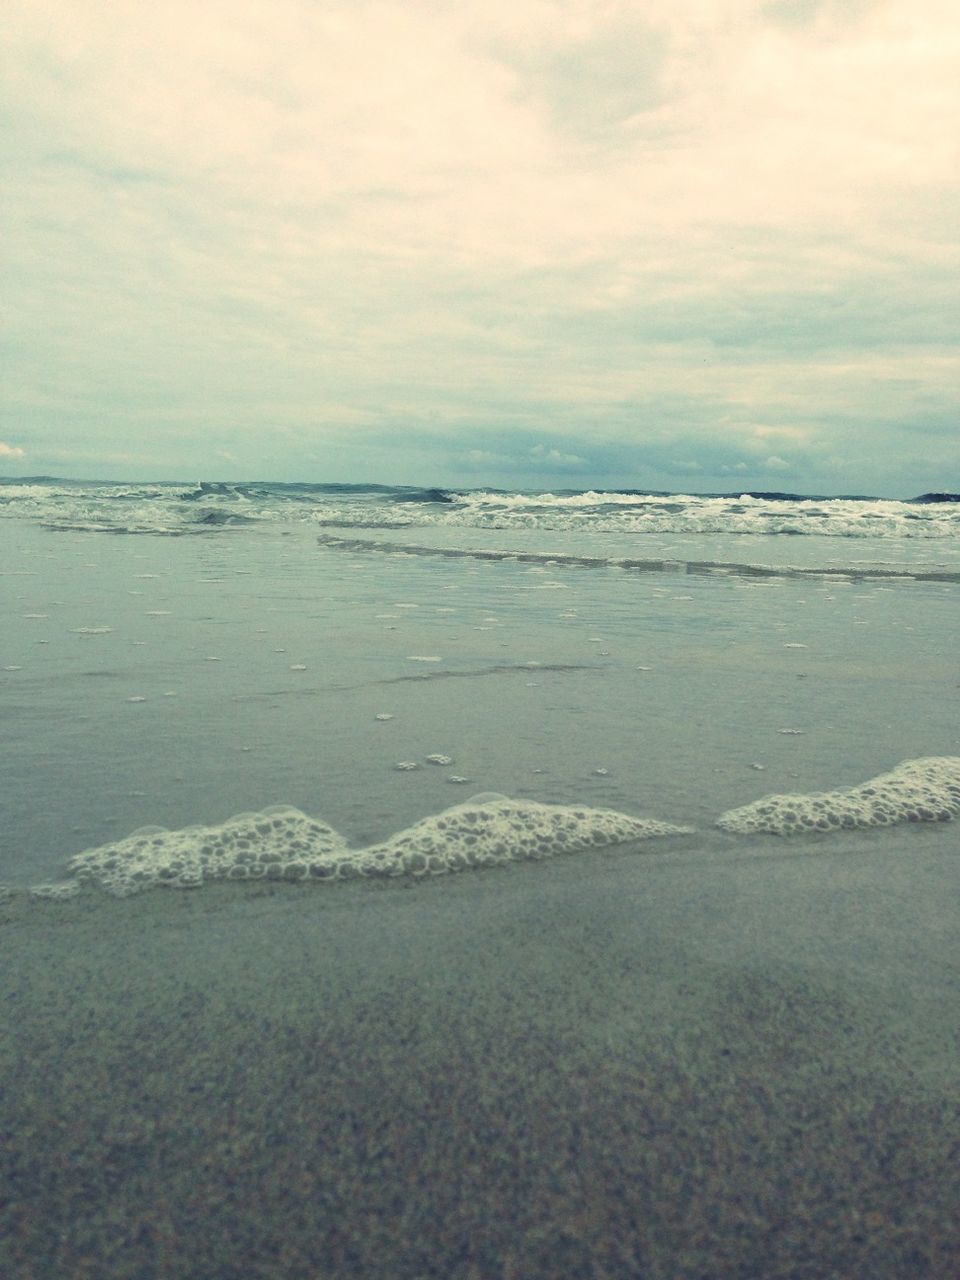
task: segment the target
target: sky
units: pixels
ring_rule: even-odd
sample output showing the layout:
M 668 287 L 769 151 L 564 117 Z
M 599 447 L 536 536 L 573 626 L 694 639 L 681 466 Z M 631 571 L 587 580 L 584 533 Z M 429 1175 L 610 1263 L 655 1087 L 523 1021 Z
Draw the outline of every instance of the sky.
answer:
M 188 0 L 6 0 L 0 44 L 0 296 L 0 475 L 133 479 L 257 479 L 539 488 L 644 487 L 692 492 L 759 490 L 899 496 L 960 488 L 960 12 L 955 0 Z

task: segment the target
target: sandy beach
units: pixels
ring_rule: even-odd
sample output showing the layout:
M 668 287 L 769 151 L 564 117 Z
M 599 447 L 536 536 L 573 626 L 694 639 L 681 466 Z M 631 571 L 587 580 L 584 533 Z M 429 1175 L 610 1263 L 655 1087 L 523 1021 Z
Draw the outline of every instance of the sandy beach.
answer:
M 702 850 L 695 837 L 668 853 L 628 848 L 409 883 L 354 883 L 327 888 L 211 886 L 197 892 L 156 891 L 124 902 L 95 897 L 54 904 L 19 897 L 4 904 L 2 1168 L 4 1195 L 0 1270 L 12 1280 L 251 1280 L 425 1280 L 800 1278 L 954 1277 L 960 1267 L 957 1074 L 956 833 L 940 824 L 879 841 L 874 834 Z

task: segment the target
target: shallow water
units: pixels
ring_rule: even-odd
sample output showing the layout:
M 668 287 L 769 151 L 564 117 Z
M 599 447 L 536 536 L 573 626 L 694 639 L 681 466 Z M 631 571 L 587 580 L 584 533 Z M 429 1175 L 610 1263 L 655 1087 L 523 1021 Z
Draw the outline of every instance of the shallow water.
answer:
M 707 829 L 722 811 L 769 793 L 856 785 L 909 757 L 956 754 L 960 742 L 948 692 L 956 688 L 957 588 L 953 583 L 659 573 L 350 551 L 318 542 L 304 529 L 225 530 L 211 539 L 111 538 L 92 532 L 52 532 L 23 523 L 7 541 L 3 653 L 6 881 L 18 882 L 53 875 L 68 855 L 150 824 L 179 827 L 285 802 L 325 819 L 352 842 L 379 839 L 474 792 L 489 791 L 554 803 L 602 805 Z M 451 757 L 449 768 L 425 763 L 433 753 Z

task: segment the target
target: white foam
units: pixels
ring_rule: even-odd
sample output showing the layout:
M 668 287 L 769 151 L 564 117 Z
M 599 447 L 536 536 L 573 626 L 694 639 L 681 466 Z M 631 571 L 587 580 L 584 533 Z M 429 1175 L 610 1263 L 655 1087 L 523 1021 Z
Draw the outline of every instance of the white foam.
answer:
M 891 771 L 852 788 L 827 792 L 803 794 L 774 794 L 742 807 L 725 812 L 716 822 L 721 829 L 740 834 L 766 833 L 780 835 L 882 826 L 908 821 L 948 821 L 960 815 L 960 757 L 931 757 L 905 761 Z
M 68 879 L 63 881 L 39 883 L 31 886 L 28 892 L 31 897 L 50 900 L 63 900 L 73 898 L 81 892 L 81 884 L 75 879 Z
M 258 813 L 241 814 L 215 826 L 194 826 L 172 832 L 160 827 L 143 827 L 121 841 L 81 852 L 67 863 L 70 871 L 77 880 L 122 898 L 156 886 L 183 888 L 199 886 L 206 881 L 228 879 L 307 879 L 313 867 L 346 852 L 345 842 L 330 826 L 293 808 L 281 806 Z
M 352 850 L 331 826 L 284 805 L 258 813 L 241 814 L 217 826 L 195 826 L 173 832 L 159 827 L 142 828 L 121 841 L 84 851 L 71 859 L 67 867 L 74 878 L 64 884 L 93 887 L 122 898 L 156 887 L 192 888 L 215 880 L 337 880 L 359 877 L 440 874 L 477 866 L 492 866 L 520 860 L 541 859 L 564 853 L 689 832 L 687 828 L 607 810 L 514 800 L 495 793 L 481 793 L 464 803 L 428 817 L 379 844 Z
M 424 819 L 385 842 L 362 851 L 366 874 L 411 875 L 443 874 L 475 866 L 493 866 L 521 860 L 543 859 L 567 852 L 614 845 L 661 836 L 689 833 L 690 829 L 607 810 L 515 800 L 493 793 L 482 793 L 464 803 Z

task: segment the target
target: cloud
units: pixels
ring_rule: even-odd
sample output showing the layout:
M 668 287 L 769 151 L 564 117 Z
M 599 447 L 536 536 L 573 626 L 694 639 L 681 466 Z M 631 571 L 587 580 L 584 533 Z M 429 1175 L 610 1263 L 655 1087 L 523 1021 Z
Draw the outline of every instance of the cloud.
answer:
M 580 455 L 564 452 L 555 448 L 550 448 L 542 444 L 538 444 L 529 450 L 529 457 L 536 463 L 545 463 L 560 467 L 582 467 L 586 460 Z
M 647 456 L 667 486 L 673 460 L 701 465 L 705 484 L 781 456 L 796 483 L 829 489 L 830 457 L 865 473 L 864 486 L 934 487 L 959 464 L 956 288 L 960 18 L 949 0 L 703 0 L 695 5 L 621 0 L 475 0 L 440 8 L 428 0 L 250 0 L 92 6 L 84 0 L 11 0 L 5 11 L 5 247 L 10 333 L 5 355 L 9 432 L 29 446 L 31 467 L 67 457 L 114 460 L 141 434 L 160 473 L 263 466 L 264 457 L 287 479 L 309 458 L 347 479 L 388 479 L 415 466 L 493 468 L 505 483 L 548 472 L 562 479 Z
M 24 450 L 17 446 L 12 446 L 0 440 L 0 458 L 21 459 L 27 455 Z

